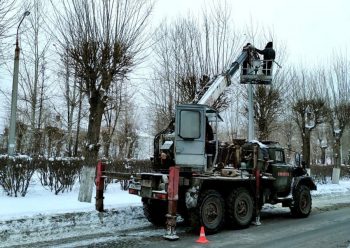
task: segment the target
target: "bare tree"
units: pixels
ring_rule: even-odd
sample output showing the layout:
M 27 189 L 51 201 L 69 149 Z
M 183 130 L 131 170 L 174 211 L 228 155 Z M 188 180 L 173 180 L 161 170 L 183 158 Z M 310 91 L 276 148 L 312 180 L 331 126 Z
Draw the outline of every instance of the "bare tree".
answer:
M 243 132 L 247 130 L 241 127 L 245 127 L 241 109 L 243 108 L 244 104 L 242 101 L 241 92 L 240 90 L 232 92 L 231 97 L 234 100 L 231 100 L 229 104 L 227 109 L 223 112 L 223 115 L 225 120 L 224 125 L 225 125 L 224 132 L 225 133 L 219 133 L 220 137 L 222 134 L 222 140 L 227 140 L 227 136 L 228 138 L 229 136 L 231 141 L 235 139 L 242 139 L 247 135 Z
M 175 105 L 181 103 L 188 103 L 193 101 L 197 92 L 216 75 L 221 73 L 226 70 L 229 64 L 233 62 L 234 55 L 237 55 L 238 48 L 241 44 L 238 45 L 239 36 L 232 31 L 229 24 L 230 21 L 229 10 L 225 3 L 212 6 L 203 12 L 203 22 L 199 22 L 192 17 L 180 18 L 170 23 L 164 22 L 155 33 L 155 38 L 154 53 L 155 59 L 153 62 L 153 79 L 150 87 L 151 97 L 146 98 L 154 109 L 156 124 L 157 131 L 164 127 L 173 117 Z M 228 99 L 222 96 L 214 105 L 217 109 L 222 109 L 228 106 Z
M 1 0 L 0 3 L 0 50 L 0 54 L 4 55 L 3 54 L 4 50 L 2 44 L 7 35 L 6 35 L 9 29 L 10 28 L 16 24 L 15 20 L 17 16 L 12 14 L 11 15 L 11 11 L 17 10 L 15 8 L 16 0 Z M 1 60 L 0 64 L 1 64 L 5 61 Z
M 198 77 L 194 47 L 197 46 L 199 35 L 193 20 L 188 20 L 180 19 L 174 24 L 162 24 L 157 30 L 154 35 L 155 43 L 153 50 L 155 59 L 152 66 L 154 79 L 151 83 L 149 90 L 150 94 L 146 97 L 151 104 L 154 110 L 155 129 L 158 131 L 168 124 L 173 117 L 175 104 L 188 102 L 194 99 Z
M 349 72 L 349 68 L 350 64 L 346 57 L 342 56 L 334 56 L 335 58 L 331 70 L 329 74 L 328 87 L 330 89 L 328 100 L 329 107 L 331 110 L 328 118 L 332 131 L 334 142 L 333 150 L 334 164 L 335 168 L 340 168 L 341 162 L 341 145 L 340 141 L 346 128 L 350 126 L 350 91 Z M 334 181 L 332 176 L 333 182 L 338 182 L 339 177 Z
M 303 70 L 293 72 L 289 81 L 289 84 L 293 85 L 290 97 L 288 97 L 289 103 L 292 108 L 293 119 L 296 123 L 301 136 L 302 144 L 302 150 L 303 158 L 308 169 L 310 165 L 310 151 L 311 133 L 319 124 L 324 122 L 328 111 L 325 100 L 324 86 L 326 83 L 325 75 L 323 71 L 315 72 L 311 73 Z
M 83 106 L 83 100 L 81 92 L 81 80 L 76 76 L 75 72 L 75 68 L 70 66 L 71 64 L 69 55 L 68 50 L 69 44 L 66 44 L 66 49 L 57 50 L 55 55 L 59 57 L 58 61 L 55 66 L 56 66 L 57 80 L 59 84 L 62 94 L 59 94 L 59 98 L 58 101 L 61 101 L 63 96 L 63 104 L 55 107 L 56 112 L 61 114 L 64 125 L 67 130 L 66 135 L 66 155 L 71 156 L 76 156 L 76 139 L 79 135 L 80 125 L 80 121 L 84 116 L 81 115 L 82 111 L 81 109 Z M 52 45 L 57 49 L 56 44 Z M 75 126 L 76 128 L 75 133 L 73 130 Z
M 82 142 L 82 138 L 80 133 L 81 129 L 81 123 L 85 121 L 88 115 L 86 99 L 83 95 L 82 86 L 82 80 L 78 78 L 75 72 L 76 68 L 71 66 L 70 58 L 68 52 L 68 48 L 56 52 L 60 59 L 56 66 L 57 66 L 57 79 L 60 83 L 62 95 L 59 95 L 60 99 L 57 100 L 60 101 L 62 96 L 64 100 L 64 104 L 57 107 L 55 105 L 54 107 L 57 113 L 61 113 L 63 123 L 67 131 L 66 134 L 66 139 L 67 141 L 65 149 L 68 156 L 75 156 L 82 155 L 77 151 L 81 151 Z M 68 43 L 65 47 L 69 47 Z
M 327 127 L 326 124 L 328 123 L 321 123 L 317 129 L 317 134 L 316 132 L 317 137 L 318 145 L 321 151 L 320 159 L 320 163 L 323 164 L 325 164 L 326 160 L 326 150 L 328 147 Z
M 19 104 L 21 108 L 20 112 L 23 116 L 24 121 L 29 125 L 28 143 L 29 144 L 26 150 L 31 153 L 38 153 L 41 140 L 40 136 L 43 120 L 42 118 L 44 109 L 47 105 L 47 95 L 49 92 L 47 68 L 48 64 L 47 60 L 48 54 L 48 48 L 50 44 L 50 38 L 45 31 L 45 15 L 44 15 L 46 8 L 41 0 L 32 0 L 26 2 L 24 8 L 31 10 L 27 27 L 30 31 L 23 34 L 23 39 L 22 43 L 26 45 L 23 51 L 22 67 L 23 69 L 20 74 L 21 100 L 23 104 Z
M 125 106 L 131 97 L 126 94 L 125 84 L 124 80 L 120 80 L 111 86 L 111 90 L 112 94 L 111 95 L 104 114 L 104 119 L 103 123 L 104 125 L 102 135 L 103 147 L 104 155 L 107 159 L 109 157 L 109 153 L 112 140 L 116 130 L 118 121 L 120 117 L 122 111 L 128 109 L 129 106 Z
M 136 112 L 134 111 L 134 107 L 132 103 L 132 101 L 126 101 L 124 110 L 122 113 L 118 127 L 117 133 L 118 149 L 119 150 L 118 157 L 120 159 L 129 159 L 133 156 L 132 155 L 134 149 L 134 145 L 138 138 L 137 133 L 137 128 L 138 126 Z
M 255 101 L 254 104 L 255 114 L 255 118 L 258 129 L 258 140 L 268 140 L 270 135 L 278 126 L 277 118 L 281 112 L 283 108 L 283 100 L 280 92 L 276 88 L 272 86 L 267 88 L 269 86 L 260 86 L 260 85 L 256 87 L 254 97 Z M 278 84 L 278 82 L 274 82 L 274 84 Z
M 280 127 L 281 120 L 286 111 L 288 107 L 285 100 L 290 89 L 290 85 L 286 81 L 288 73 L 288 68 L 283 69 L 283 71 L 279 72 L 276 65 L 275 66 L 274 74 L 275 72 L 276 74 L 273 78 L 271 85 L 259 85 L 255 86 L 254 93 L 254 119 L 256 123 L 257 129 L 257 136 L 259 140 L 266 140 L 271 139 L 271 135 L 279 129 Z M 281 54 L 281 58 L 284 53 L 282 49 Z
M 153 7 L 152 1 L 139 1 L 135 0 L 127 1 L 91 1 L 77 0 L 72 2 L 67 0 L 63 2 L 62 11 L 56 7 L 58 30 L 60 38 L 58 41 L 65 41 L 62 45 L 69 44 L 68 53 L 72 63 L 72 67 L 76 68 L 76 74 L 82 81 L 82 89 L 88 99 L 90 108 L 85 156 L 89 170 L 84 168 L 87 172 L 86 177 L 93 173 L 93 169 L 96 164 L 99 147 L 99 141 L 102 119 L 111 89 L 111 84 L 119 79 L 124 78 L 132 69 L 137 63 L 138 57 L 143 50 L 146 40 L 144 35 L 145 28 Z M 91 201 L 92 188 L 89 185 L 89 189 L 80 191 L 79 198 L 80 201 Z M 88 184 L 92 185 L 92 181 Z

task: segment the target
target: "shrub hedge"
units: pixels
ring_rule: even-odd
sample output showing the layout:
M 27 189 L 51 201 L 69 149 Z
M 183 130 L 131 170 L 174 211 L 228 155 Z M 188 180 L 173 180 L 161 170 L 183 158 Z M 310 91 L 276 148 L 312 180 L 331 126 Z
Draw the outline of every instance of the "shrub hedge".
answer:
M 311 172 L 311 176 L 315 179 L 315 181 L 320 183 L 324 183 L 328 181 L 332 177 L 333 165 L 311 165 L 310 168 Z M 340 169 L 340 177 L 341 179 L 350 178 L 350 165 L 342 165 Z
M 17 157 L 0 156 L 0 185 L 8 196 L 20 196 L 24 197 L 27 193 L 34 173 L 38 175 L 41 185 L 55 194 L 71 191 L 74 184 L 80 177 L 81 170 L 85 162 L 80 158 L 61 158 L 49 159 L 42 157 L 15 156 Z M 104 161 L 105 165 L 106 174 L 110 176 L 106 180 L 106 188 L 109 183 L 119 181 L 123 190 L 127 189 L 130 176 L 142 172 L 152 172 L 152 165 L 150 160 L 118 160 L 116 161 Z M 331 178 L 333 165 L 313 165 L 310 167 L 312 177 L 319 183 L 327 182 Z M 341 178 L 350 178 L 350 165 L 345 166 L 341 166 Z
M 0 156 L 0 185 L 8 196 L 21 196 L 23 197 L 27 194 L 30 183 L 34 174 L 38 175 L 41 185 L 57 195 L 57 194 L 71 191 L 74 184 L 80 179 L 80 173 L 85 161 L 80 158 L 61 158 L 49 159 L 42 157 L 14 156 L 16 157 Z M 123 161 L 104 161 L 106 168 L 109 172 L 118 172 L 119 174 L 112 176 L 115 178 L 121 183 L 122 189 L 126 190 L 128 186 L 128 180 L 132 174 L 151 171 L 151 162 L 144 160 L 125 160 Z M 111 178 L 106 179 L 106 186 L 113 181 Z

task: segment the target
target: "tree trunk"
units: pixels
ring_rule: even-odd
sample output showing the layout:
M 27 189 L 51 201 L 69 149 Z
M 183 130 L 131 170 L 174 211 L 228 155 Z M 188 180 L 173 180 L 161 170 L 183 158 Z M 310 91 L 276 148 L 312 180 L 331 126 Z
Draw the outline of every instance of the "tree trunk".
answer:
M 304 133 L 303 142 L 303 157 L 304 163 L 305 161 L 306 168 L 310 168 L 310 139 L 311 133 L 309 129 L 306 129 Z
M 333 150 L 334 162 L 334 167 L 336 168 L 340 168 L 341 163 L 340 159 L 341 161 L 340 154 L 340 138 L 336 137 L 335 138 L 335 142 Z
M 81 202 L 91 202 L 93 186 L 95 175 L 95 168 L 97 164 L 98 153 L 99 149 L 99 140 L 102 117 L 104 112 L 105 104 L 98 93 L 96 92 L 89 100 L 90 104 L 90 108 L 89 123 L 87 137 L 87 144 L 84 152 L 86 164 L 83 168 L 81 178 L 79 194 L 78 199 Z
M 78 110 L 77 123 L 76 130 L 77 128 L 76 135 L 74 148 L 74 152 L 73 156 L 76 157 L 77 157 L 78 153 L 79 143 L 80 127 L 81 118 L 82 110 L 82 104 L 83 98 L 82 93 L 80 90 L 79 97 L 79 105 Z
M 91 202 L 93 189 L 93 181 L 95 177 L 95 168 L 90 167 L 86 166 L 83 166 L 81 173 L 80 185 L 79 192 L 78 201 L 83 202 Z
M 341 163 L 340 152 L 340 137 L 335 137 L 335 141 L 333 149 L 334 165 L 332 173 L 332 183 L 335 184 L 339 184 L 340 174 L 340 167 Z

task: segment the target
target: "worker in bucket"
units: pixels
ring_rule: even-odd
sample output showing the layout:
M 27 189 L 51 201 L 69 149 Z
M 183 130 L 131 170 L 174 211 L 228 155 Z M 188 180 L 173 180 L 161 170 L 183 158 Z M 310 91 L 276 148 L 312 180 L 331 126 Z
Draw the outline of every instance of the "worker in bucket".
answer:
M 268 42 L 263 50 L 258 50 L 260 49 L 255 48 L 256 52 L 262 55 L 263 55 L 263 60 L 264 60 L 263 64 L 263 68 L 262 71 L 265 75 L 270 76 L 271 74 L 271 70 L 273 61 L 275 58 L 275 51 L 273 48 L 273 42 L 271 41 L 269 42 Z

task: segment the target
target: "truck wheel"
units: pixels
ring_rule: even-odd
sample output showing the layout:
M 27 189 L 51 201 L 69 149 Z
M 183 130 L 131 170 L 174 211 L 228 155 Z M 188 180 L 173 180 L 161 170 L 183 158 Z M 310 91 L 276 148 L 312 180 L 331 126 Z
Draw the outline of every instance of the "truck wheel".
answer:
M 293 205 L 289 208 L 291 209 L 291 213 L 294 217 L 303 218 L 307 217 L 310 214 L 312 205 L 312 201 L 311 197 L 310 190 L 307 186 L 303 185 L 301 185 L 296 188 L 293 193 Z
M 225 211 L 225 203 L 223 198 L 220 193 L 215 190 L 208 190 L 203 192 L 200 197 L 198 203 L 199 209 L 199 219 L 200 225 L 205 227 L 205 229 L 208 234 L 212 234 L 218 232 L 222 227 L 224 223 Z M 195 213 L 191 218 L 196 218 Z
M 227 211 L 229 223 L 232 227 L 235 227 L 244 228 L 249 226 L 252 220 L 254 212 L 254 206 L 251 194 L 250 195 L 249 191 L 244 188 L 238 188 L 230 193 L 227 199 Z
M 144 214 L 148 221 L 152 223 L 153 225 L 158 226 L 165 226 L 166 221 L 167 207 L 167 203 L 159 200 L 155 200 L 144 198 L 142 200 L 143 204 L 143 208 Z

